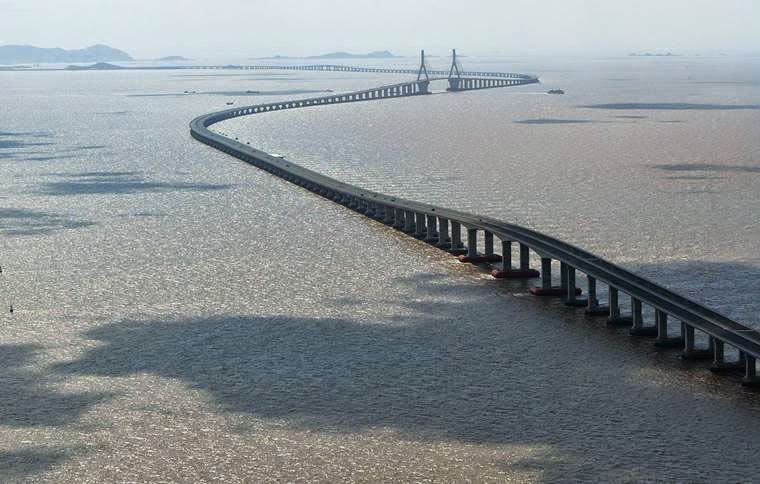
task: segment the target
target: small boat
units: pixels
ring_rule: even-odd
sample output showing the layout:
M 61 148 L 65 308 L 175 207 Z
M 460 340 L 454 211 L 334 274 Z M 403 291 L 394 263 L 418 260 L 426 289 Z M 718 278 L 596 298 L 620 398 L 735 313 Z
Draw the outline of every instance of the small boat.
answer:
M 565 91 L 561 89 L 552 89 L 548 91 L 548 94 L 554 94 L 558 95 L 565 94 Z
M 234 102 L 227 102 L 226 105 L 231 106 L 229 105 L 234 105 Z

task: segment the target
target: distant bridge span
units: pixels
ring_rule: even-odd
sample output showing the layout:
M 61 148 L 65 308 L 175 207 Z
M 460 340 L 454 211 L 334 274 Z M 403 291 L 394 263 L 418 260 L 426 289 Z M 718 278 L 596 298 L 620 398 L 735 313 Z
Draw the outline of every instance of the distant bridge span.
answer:
M 708 359 L 712 361 L 711 370 L 718 372 L 743 372 L 743 385 L 760 387 L 755 364 L 760 355 L 760 332 L 584 250 L 539 232 L 507 222 L 367 190 L 340 181 L 241 143 L 209 129 L 214 124 L 238 117 L 279 110 L 422 95 L 428 93 L 429 81 L 443 79 L 449 80 L 449 91 L 464 91 L 488 88 L 518 86 L 540 82 L 537 77 L 523 74 L 465 72 L 457 65 L 455 54 L 451 71 L 428 71 L 424 65 L 424 53 L 420 70 L 388 69 L 327 65 L 305 66 L 240 66 L 236 68 L 416 74 L 417 80 L 356 91 L 304 99 L 281 101 L 231 109 L 199 116 L 190 123 L 191 135 L 199 141 L 302 187 L 312 192 L 460 256 L 461 261 L 475 263 L 499 263 L 492 275 L 497 278 L 541 278 L 540 285 L 530 290 L 534 295 L 562 297 L 568 306 L 585 307 L 589 316 L 604 316 L 609 324 L 629 326 L 631 336 L 655 338 L 655 346 L 680 348 L 684 359 Z M 575 277 L 578 271 L 585 273 L 588 281 L 586 298 L 580 299 Z M 608 285 L 608 303 L 602 306 L 597 296 L 597 282 Z M 560 286 L 552 286 L 552 260 L 560 261 Z M 627 294 L 631 301 L 631 313 L 623 315 L 619 302 L 622 294 Z M 541 272 L 530 268 L 530 251 L 536 252 L 541 257 Z M 648 325 L 642 309 L 645 304 L 654 309 L 654 321 Z M 512 262 L 512 243 L 519 244 L 519 261 L 515 268 Z M 738 350 L 738 359 L 728 361 L 725 346 Z M 700 348 L 696 336 L 698 332 L 707 336 L 708 345 Z M 501 254 L 494 253 L 494 236 L 501 241 Z M 478 235 L 482 230 L 484 237 L 483 253 L 479 252 Z M 466 247 L 463 243 L 462 226 L 467 230 Z

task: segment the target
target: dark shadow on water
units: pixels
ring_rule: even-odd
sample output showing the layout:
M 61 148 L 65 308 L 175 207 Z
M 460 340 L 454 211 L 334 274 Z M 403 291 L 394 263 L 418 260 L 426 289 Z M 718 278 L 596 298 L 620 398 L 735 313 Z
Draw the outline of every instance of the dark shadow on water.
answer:
M 28 368 L 42 348 L 35 345 L 0 345 L 0 425 L 17 429 L 29 429 L 37 427 L 57 427 L 75 424 L 89 408 L 112 398 L 114 394 L 86 392 L 75 393 L 69 392 L 63 393 L 51 388 L 51 373 Z M 25 479 L 46 471 L 63 462 L 85 452 L 83 448 L 35 447 L 33 448 L 16 448 L 0 451 L 0 475 L 3 482 L 13 479 Z
M 0 232 L 7 236 L 19 236 L 46 235 L 59 230 L 83 228 L 94 225 L 94 222 L 84 221 L 50 213 L 24 209 L 12 208 L 4 208 L 0 207 Z
M 4 140 L 0 139 L 0 149 L 15 149 L 28 147 L 35 146 L 47 146 L 52 145 L 55 143 L 47 142 L 31 142 L 15 140 Z
M 47 176 L 54 176 L 64 178 L 96 178 L 101 177 L 105 178 L 120 177 L 127 177 L 139 175 L 142 173 L 138 171 L 93 171 L 89 172 L 65 173 L 66 172 L 58 173 L 48 173 Z
M 611 103 L 607 104 L 603 104 L 583 105 L 578 107 L 585 108 L 614 110 L 760 110 L 760 104 L 743 105 L 731 104 L 709 104 L 687 103 Z
M 126 171 L 115 171 L 111 172 L 87 172 L 67 174 L 55 174 L 55 176 L 70 178 L 65 181 L 46 182 L 38 192 L 46 195 L 57 196 L 94 194 L 128 194 L 154 192 L 192 191 L 212 191 L 229 189 L 232 185 L 178 182 L 168 182 L 152 181 L 142 176 L 138 172 Z
M 0 474 L 5 482 L 11 481 L 28 479 L 33 476 L 49 470 L 72 457 L 72 449 L 52 449 L 36 447 L 32 449 L 16 449 L 8 451 L 0 451 Z
M 717 176 L 667 176 L 666 179 L 675 180 L 718 180 L 725 179 L 725 177 Z
M 86 336 L 100 343 L 77 361 L 59 365 L 56 370 L 66 374 L 118 377 L 146 373 L 180 381 L 207 394 L 225 411 L 287 421 L 292 427 L 354 433 L 379 426 L 393 427 L 413 440 L 548 446 L 561 460 L 524 461 L 524 465 L 542 467 L 547 478 L 558 478 L 581 467 L 590 448 L 603 469 L 626 467 L 633 473 L 643 460 L 661 467 L 699 452 L 702 463 L 719 466 L 727 453 L 732 461 L 752 460 L 755 451 L 739 443 L 728 449 L 715 447 L 710 437 L 719 432 L 746 431 L 745 439 L 760 439 L 760 427 L 745 400 L 743 404 L 700 398 L 682 388 L 643 384 L 633 377 L 647 357 L 631 358 L 629 343 L 604 329 L 590 330 L 575 312 L 542 306 L 542 300 L 511 298 L 512 313 L 490 310 L 494 293 L 473 285 L 439 284 L 437 276 L 423 274 L 396 282 L 415 290 L 407 299 L 382 303 L 400 304 L 412 311 L 406 316 L 391 315 L 378 323 L 348 319 L 287 316 L 237 315 L 227 317 L 111 323 L 86 332 Z M 439 296 L 454 294 L 464 298 L 455 303 Z M 669 448 L 666 459 L 649 449 Z M 635 452 L 638 460 L 617 461 Z M 699 425 L 694 424 L 694 413 L 701 415 Z M 350 306 L 350 298 L 340 302 Z
M 75 157 L 71 155 L 49 155 L 47 156 L 30 156 L 22 159 L 25 161 L 47 161 L 65 159 L 70 159 Z
M 52 132 L 38 131 L 30 131 L 28 132 L 0 132 L 0 137 L 23 137 L 44 138 L 48 138 L 53 136 Z
M 550 125 L 573 124 L 586 124 L 595 122 L 590 120 L 568 119 L 528 119 L 522 120 L 513 121 L 517 124 L 536 125 Z
M 44 373 L 27 367 L 41 348 L 34 345 L 0 345 L 0 384 L 2 388 L 0 395 L 0 425 L 12 427 L 61 426 L 75 422 L 90 407 L 111 398 L 113 394 L 103 393 L 62 393 L 51 388 L 50 373 Z
M 697 163 L 692 164 L 684 163 L 679 163 L 675 164 L 668 164 L 650 165 L 650 167 L 659 170 L 669 172 L 696 172 L 700 171 L 713 172 L 728 172 L 751 173 L 760 173 L 760 166 L 726 165 L 719 164 Z

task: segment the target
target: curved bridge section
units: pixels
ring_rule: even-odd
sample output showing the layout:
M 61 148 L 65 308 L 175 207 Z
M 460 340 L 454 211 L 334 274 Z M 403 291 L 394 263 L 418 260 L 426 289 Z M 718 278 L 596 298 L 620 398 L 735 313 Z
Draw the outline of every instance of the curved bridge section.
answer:
M 700 304 L 584 250 L 539 232 L 500 220 L 391 196 L 350 185 L 226 137 L 208 129 L 214 124 L 233 118 L 278 110 L 419 95 L 427 93 L 428 80 L 420 80 L 359 91 L 305 99 L 276 102 L 231 109 L 199 116 L 190 123 L 191 134 L 195 139 L 342 205 L 459 256 L 463 262 L 498 264 L 492 273 L 495 278 L 540 278 L 540 284 L 530 290 L 535 296 L 562 297 L 568 306 L 585 307 L 587 315 L 606 317 L 608 324 L 629 326 L 631 336 L 654 338 L 656 346 L 680 348 L 685 359 L 706 359 L 712 361 L 711 370 L 722 373 L 743 372 L 742 383 L 747 386 L 760 386 L 756 371 L 756 361 L 760 356 L 760 333 Z M 519 85 L 538 82 L 534 76 L 504 75 L 463 78 L 462 90 Z M 588 280 L 586 297 L 581 298 L 575 279 L 578 272 L 584 273 Z M 602 306 L 596 295 L 599 283 L 608 285 L 608 303 Z M 552 261 L 560 261 L 560 286 L 552 285 Z M 530 267 L 531 250 L 541 258 L 541 272 Z M 630 298 L 631 313 L 623 314 L 619 303 L 622 296 Z M 654 310 L 654 321 L 645 321 L 643 308 L 646 304 Z M 512 244 L 519 246 L 519 256 L 513 265 Z M 727 345 L 739 356 L 729 360 L 725 350 Z M 501 256 L 494 251 L 494 238 L 501 242 Z M 485 236 L 481 252 L 478 243 L 479 231 Z M 700 333 L 707 338 L 696 338 Z
M 378 68 L 357 66 L 335 65 L 324 64 L 320 65 L 283 65 L 275 66 L 263 65 L 241 66 L 228 66 L 224 68 L 232 67 L 247 70 L 285 70 L 308 71 L 341 72 L 387 73 L 416 75 L 419 71 L 415 69 L 391 68 Z M 529 74 L 471 71 L 461 71 L 459 74 L 464 77 L 521 79 L 519 80 L 538 82 L 537 77 Z M 427 70 L 428 74 L 437 78 L 448 78 L 450 71 L 438 70 Z

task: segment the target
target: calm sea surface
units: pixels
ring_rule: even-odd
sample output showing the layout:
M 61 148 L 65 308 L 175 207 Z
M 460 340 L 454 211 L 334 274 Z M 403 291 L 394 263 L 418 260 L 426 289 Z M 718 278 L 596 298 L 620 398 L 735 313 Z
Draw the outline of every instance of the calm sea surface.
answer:
M 228 107 L 390 84 L 404 78 L 371 74 L 168 70 L 116 72 L 0 72 L 0 302 L 17 310 L 0 314 L 0 481 L 241 481 L 286 480 L 348 481 L 755 480 L 760 436 L 760 397 L 677 357 L 554 302 L 525 296 L 526 282 L 498 282 L 442 253 L 191 140 L 187 124 L 196 115 Z M 440 93 L 428 96 L 273 113 L 225 122 L 215 129 L 343 180 L 380 191 L 493 216 L 555 235 L 632 269 L 755 328 L 760 328 L 760 58 L 463 59 L 467 69 L 531 72 L 542 78 L 542 85 L 464 93 Z M 544 94 L 554 86 L 567 90 L 565 97 Z

